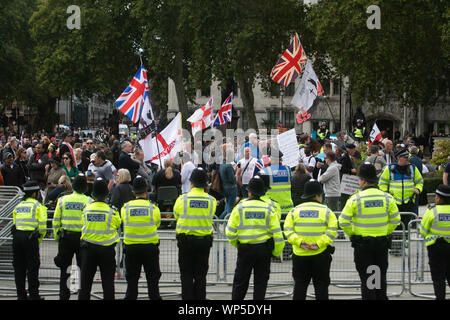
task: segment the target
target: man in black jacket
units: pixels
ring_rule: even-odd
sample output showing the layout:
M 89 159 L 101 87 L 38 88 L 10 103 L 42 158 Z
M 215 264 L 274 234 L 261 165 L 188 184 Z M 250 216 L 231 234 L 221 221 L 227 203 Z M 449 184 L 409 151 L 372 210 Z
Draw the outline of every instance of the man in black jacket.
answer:
M 40 184 L 41 188 L 44 189 L 46 184 L 45 173 L 45 168 L 49 163 L 49 158 L 47 154 L 44 149 L 43 143 L 36 144 L 36 153 L 29 159 L 28 166 L 29 175 L 31 180 L 36 181 Z
M 119 157 L 119 169 L 122 168 L 128 169 L 130 173 L 131 177 L 131 181 L 133 181 L 136 176 L 139 169 L 139 163 L 131 158 L 129 154 L 132 153 L 133 149 L 133 144 L 128 141 L 126 141 L 122 143 L 122 151 Z
M 19 165 L 14 162 L 12 153 L 7 152 L 9 153 L 5 153 L 4 158 L 4 166 L 1 170 L 1 173 L 3 177 L 5 186 L 14 186 L 21 187 L 25 182 L 25 176 Z
M 342 176 L 345 174 L 352 175 L 356 175 L 356 169 L 353 161 L 351 157 L 355 155 L 356 151 L 355 146 L 354 144 L 348 144 L 344 147 L 346 148 L 346 152 L 338 159 L 338 163 L 342 165 L 340 172 L 340 177 L 342 181 Z M 342 210 L 350 196 L 351 195 L 345 194 L 341 194 L 341 198 L 340 200 L 341 206 L 341 210 Z

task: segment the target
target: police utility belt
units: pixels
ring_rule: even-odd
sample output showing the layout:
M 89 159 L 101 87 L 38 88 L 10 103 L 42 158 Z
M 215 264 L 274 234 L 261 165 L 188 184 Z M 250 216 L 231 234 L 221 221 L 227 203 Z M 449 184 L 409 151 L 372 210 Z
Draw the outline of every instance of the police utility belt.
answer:
M 16 229 L 16 227 L 17 226 L 13 225 L 10 230 L 12 235 L 16 234 L 17 233 L 21 233 L 27 235 L 28 233 L 28 240 L 34 239 L 38 239 L 40 235 L 39 229 L 37 228 L 33 230 L 22 230 Z
M 178 241 L 193 240 L 208 240 L 212 241 L 213 239 L 212 233 L 211 235 L 201 236 L 189 235 L 182 233 L 178 233 L 177 235 L 176 233 L 176 238 Z
M 238 244 L 239 248 L 254 248 L 260 246 L 266 246 L 273 249 L 274 245 L 274 241 L 273 238 L 271 238 L 263 242 L 255 243 L 240 243 Z
M 76 238 L 76 237 L 80 238 L 81 236 L 81 231 L 79 232 L 66 230 L 64 229 L 60 229 L 57 234 L 58 234 L 61 239 L 68 238 Z
M 390 245 L 392 240 L 392 237 L 388 236 L 370 237 L 366 237 L 359 235 L 354 235 L 350 238 L 352 245 L 353 248 L 357 247 L 366 246 L 386 245 Z

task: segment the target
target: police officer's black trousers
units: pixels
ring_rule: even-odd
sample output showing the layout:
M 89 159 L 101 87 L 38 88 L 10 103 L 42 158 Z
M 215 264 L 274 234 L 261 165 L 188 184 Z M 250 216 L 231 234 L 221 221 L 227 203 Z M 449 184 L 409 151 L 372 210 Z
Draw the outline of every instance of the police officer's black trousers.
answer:
M 88 243 L 82 243 L 80 251 L 81 259 L 81 279 L 80 283 L 81 287 L 79 293 L 78 300 L 90 300 L 90 296 L 93 280 L 98 266 L 100 269 L 104 300 L 114 300 L 115 296 L 114 280 L 116 264 L 115 257 L 115 245 L 106 246 L 96 245 Z
M 328 249 L 319 254 L 310 256 L 301 256 L 293 255 L 293 271 L 294 285 L 293 300 L 306 300 L 307 290 L 312 278 L 316 300 L 328 300 L 328 289 L 330 282 L 330 269 L 332 257 Z
M 13 263 L 17 296 L 19 300 L 27 300 L 27 292 L 25 286 L 26 277 L 28 280 L 28 288 L 30 299 L 39 299 L 39 274 L 40 260 L 38 239 L 36 238 L 29 239 L 32 232 L 28 231 L 15 230 L 13 236 Z
M 127 288 L 125 298 L 125 300 L 136 300 L 138 296 L 138 283 L 141 272 L 141 268 L 143 265 L 146 276 L 148 291 L 148 295 L 151 300 L 161 300 L 161 298 L 158 285 L 161 274 L 159 262 L 159 249 L 157 245 L 153 244 L 135 244 L 131 245 L 126 245 L 126 254 L 125 258 L 126 272 Z
M 435 295 L 437 300 L 445 300 L 446 290 L 446 286 L 445 279 L 450 287 L 450 244 L 446 242 L 442 239 L 438 239 L 436 243 L 427 247 L 429 260 L 429 264 L 432 278 Z
M 59 239 L 58 248 L 58 255 L 54 259 L 55 265 L 60 268 L 60 300 L 70 300 L 70 291 L 67 285 L 67 281 L 71 274 L 66 271 L 72 271 L 68 269 L 72 264 L 72 260 L 74 255 L 76 256 L 77 266 L 81 268 L 80 246 L 80 242 L 81 232 L 71 232 L 65 231 L 64 237 Z
M 233 281 L 232 294 L 232 300 L 243 300 L 245 297 L 247 292 L 252 271 L 254 272 L 254 285 L 253 300 L 263 300 L 265 297 L 267 285 L 270 275 L 270 268 L 273 246 L 273 241 L 270 246 L 268 242 L 260 244 L 239 244 L 235 273 Z
M 388 247 L 387 240 L 383 242 L 371 243 L 372 244 L 366 243 L 354 247 L 354 262 L 360 278 L 361 280 L 361 294 L 363 300 L 388 300 L 387 295 L 387 288 L 386 277 L 388 266 Z M 370 269 L 369 266 L 378 266 L 380 271 L 380 278 L 376 280 L 377 275 L 374 270 Z M 379 288 L 368 289 L 368 279 L 369 281 L 369 285 L 377 287 L 376 286 L 379 282 Z
M 212 245 L 212 237 L 202 237 L 187 236 L 179 238 L 177 243 L 179 250 L 178 261 L 179 265 L 182 289 L 182 300 L 206 300 L 206 278 L 209 266 L 208 262 L 209 258 L 210 249 Z

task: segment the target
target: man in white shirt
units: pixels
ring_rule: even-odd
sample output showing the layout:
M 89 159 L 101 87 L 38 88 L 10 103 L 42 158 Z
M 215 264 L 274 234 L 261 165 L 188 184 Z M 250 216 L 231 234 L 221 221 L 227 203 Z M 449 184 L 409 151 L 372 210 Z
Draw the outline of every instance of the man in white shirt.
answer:
M 247 198 L 248 196 L 247 186 L 250 181 L 259 170 L 259 169 L 256 165 L 257 159 L 251 156 L 251 150 L 249 146 L 244 149 L 244 158 L 239 161 L 237 167 L 236 177 L 239 184 L 241 188 L 242 194 L 244 198 Z
M 192 161 L 191 162 L 191 158 L 188 153 L 184 153 L 182 157 L 183 160 L 183 164 L 181 172 L 182 194 L 187 193 L 191 191 L 191 185 L 190 178 L 193 171 L 196 167 Z
M 302 160 L 307 170 L 307 173 L 311 175 L 312 178 L 313 176 L 313 171 L 316 165 L 316 160 L 314 156 L 311 151 L 311 147 L 312 146 L 308 145 L 304 148 L 304 155 L 302 158 Z

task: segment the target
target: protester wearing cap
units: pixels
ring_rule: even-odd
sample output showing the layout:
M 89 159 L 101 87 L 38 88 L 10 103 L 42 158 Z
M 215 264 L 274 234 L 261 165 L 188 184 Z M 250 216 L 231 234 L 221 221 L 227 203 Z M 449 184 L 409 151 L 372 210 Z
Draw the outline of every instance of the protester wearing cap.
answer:
M 387 300 L 386 287 L 387 289 L 386 278 L 388 266 L 388 250 L 390 246 L 390 236 L 395 229 L 400 223 L 400 216 L 398 208 L 395 201 L 392 196 L 378 189 L 377 184 L 378 180 L 375 166 L 367 162 L 360 166 L 359 175 L 359 184 L 362 190 L 349 198 L 339 218 L 339 225 L 349 237 L 352 243 L 354 250 L 354 261 L 361 280 L 361 294 L 363 300 Z M 369 288 L 367 285 L 371 273 L 367 271 L 370 266 L 377 266 L 380 271 L 380 288 Z
M 422 218 L 420 225 L 420 232 L 423 234 L 428 253 L 429 263 L 434 290 L 435 295 L 437 300 L 445 300 L 446 292 L 446 288 L 445 279 L 450 286 L 450 186 L 441 184 L 437 188 L 435 198 L 436 204 L 429 207 Z
M 93 185 L 92 196 L 95 200 L 84 208 L 82 217 L 83 225 L 81 232 L 81 248 L 80 252 L 81 258 L 81 287 L 78 295 L 79 300 L 89 300 L 94 276 L 98 267 L 100 267 L 104 300 L 114 300 L 115 296 L 114 284 L 115 266 L 115 245 L 120 239 L 117 231 L 122 223 L 118 212 L 109 207 L 105 201 L 109 193 L 107 182 L 102 178 L 96 178 Z
M 260 176 L 257 175 L 250 180 L 248 185 L 249 197 L 238 204 L 233 210 L 229 218 L 226 230 L 226 235 L 229 242 L 238 249 L 235 273 L 233 281 L 232 296 L 232 300 L 243 300 L 247 293 L 250 277 L 253 270 L 254 276 L 254 281 L 253 300 L 264 300 L 270 273 L 270 262 L 272 256 L 279 257 L 281 254 L 285 245 L 283 236 L 281 231 L 279 219 L 276 214 L 272 205 L 261 200 L 261 198 L 266 192 L 267 187 Z
M 288 241 L 293 247 L 293 267 L 292 272 L 294 280 L 294 285 L 293 300 L 305 300 L 308 286 L 312 278 L 314 285 L 316 300 L 328 300 L 328 287 L 330 283 L 330 269 L 334 247 L 331 246 L 337 234 L 337 220 L 335 214 L 327 206 L 322 204 L 322 188 L 320 183 L 315 180 L 310 180 L 305 185 L 304 195 L 301 197 L 306 201 L 291 210 L 286 217 L 284 224 L 284 234 Z
M 380 177 L 378 185 L 379 189 L 392 195 L 394 198 L 400 212 L 411 212 L 417 214 L 415 204 L 420 193 L 423 189 L 423 179 L 417 167 L 409 163 L 409 153 L 407 149 L 402 149 L 396 153 L 397 163 L 387 166 Z M 394 242 L 392 246 L 392 254 L 397 255 L 401 255 L 401 242 Z M 406 230 L 409 221 L 413 219 L 412 215 L 402 215 L 401 219 Z M 394 234 L 394 239 L 401 239 L 401 235 Z M 402 226 L 398 225 L 397 230 L 402 230 Z
M 192 171 L 190 179 L 191 183 L 191 191 L 178 197 L 174 206 L 174 216 L 177 220 L 176 231 L 177 244 L 179 249 L 178 261 L 179 265 L 182 289 L 182 300 L 206 300 L 206 280 L 207 272 L 209 267 L 208 262 L 210 250 L 212 243 L 212 220 L 215 214 L 217 205 L 216 199 L 205 192 L 208 186 L 208 177 L 206 171 L 201 168 L 197 168 Z
M 47 208 L 38 201 L 40 188 L 36 181 L 28 181 L 23 186 L 24 195 L 22 201 L 13 209 L 13 226 L 11 231 L 13 238 L 12 249 L 13 247 L 13 262 L 15 281 L 18 300 L 28 300 L 27 291 L 25 285 L 26 278 L 28 278 L 28 287 L 29 299 L 34 300 L 42 300 L 39 294 L 39 268 L 40 264 L 39 245 L 46 233 L 47 213 Z
M 290 167 L 286 166 L 282 164 L 282 160 L 283 154 L 279 151 L 275 150 L 271 150 L 271 165 L 264 168 L 263 172 L 270 176 L 270 190 L 268 190 L 267 195 L 268 197 L 276 202 L 280 205 L 283 212 L 286 212 L 293 208 L 293 203 L 291 195 L 291 182 L 292 176 Z
M 146 276 L 149 300 L 161 300 L 158 283 L 161 276 L 159 261 L 159 239 L 157 229 L 160 225 L 161 219 L 160 211 L 156 204 L 150 202 L 147 198 L 147 193 L 148 187 L 146 179 L 138 174 L 133 182 L 132 188 L 136 199 L 125 203 L 121 210 L 121 216 L 124 226 L 124 240 L 126 255 L 125 263 L 126 267 L 126 272 L 127 288 L 125 296 L 125 300 L 136 300 L 138 296 L 138 283 L 141 272 L 141 267 L 143 266 Z
M 84 209 L 86 205 L 92 203 L 93 199 L 85 195 L 87 191 L 87 183 L 86 178 L 83 174 L 79 174 L 75 178 L 72 185 L 73 189 L 73 193 L 59 198 L 55 210 L 53 220 L 53 232 L 55 240 L 58 242 L 58 251 L 57 255 L 54 259 L 55 265 L 60 268 L 60 290 L 59 294 L 60 300 L 70 300 L 70 291 L 67 287 L 66 283 L 71 274 L 66 271 L 72 263 L 73 256 L 75 255 L 78 267 L 81 267 L 80 244 L 81 230 L 83 226 L 82 217 Z

